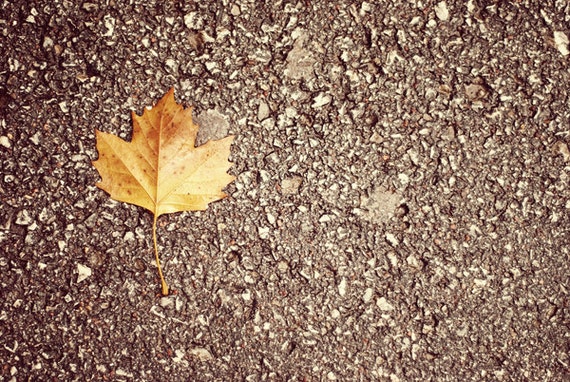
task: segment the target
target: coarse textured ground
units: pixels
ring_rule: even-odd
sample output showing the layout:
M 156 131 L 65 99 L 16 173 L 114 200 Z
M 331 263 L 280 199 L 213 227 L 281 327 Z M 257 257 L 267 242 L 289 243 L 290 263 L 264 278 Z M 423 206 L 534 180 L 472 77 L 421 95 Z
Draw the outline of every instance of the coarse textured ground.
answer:
M 562 1 L 293 1 L 132 1 L 2 0 L 0 10 L 0 337 L 1 381 L 570 381 L 569 241 L 570 213 L 569 5 Z M 128 138 L 131 133 L 131 109 L 139 114 L 174 86 L 177 100 L 191 107 L 203 130 L 201 140 L 236 134 L 231 157 L 236 181 L 226 188 L 231 197 L 212 204 L 206 212 L 170 214 L 159 218 L 159 242 L 166 276 L 176 294 L 161 298 L 152 251 L 151 214 L 139 207 L 113 201 L 94 185 L 100 178 L 90 162 L 96 159 L 94 128 Z

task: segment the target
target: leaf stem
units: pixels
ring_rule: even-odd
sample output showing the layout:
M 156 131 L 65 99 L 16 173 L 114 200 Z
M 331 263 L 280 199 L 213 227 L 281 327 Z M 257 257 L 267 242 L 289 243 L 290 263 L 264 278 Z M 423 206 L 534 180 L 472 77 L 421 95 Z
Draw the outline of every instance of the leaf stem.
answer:
M 162 293 L 165 297 L 169 294 L 169 289 L 163 275 L 160 263 L 158 252 L 156 233 L 157 219 L 158 218 L 156 214 L 154 216 L 152 229 L 155 257 L 158 270 L 158 273 L 160 277 L 161 283 Z

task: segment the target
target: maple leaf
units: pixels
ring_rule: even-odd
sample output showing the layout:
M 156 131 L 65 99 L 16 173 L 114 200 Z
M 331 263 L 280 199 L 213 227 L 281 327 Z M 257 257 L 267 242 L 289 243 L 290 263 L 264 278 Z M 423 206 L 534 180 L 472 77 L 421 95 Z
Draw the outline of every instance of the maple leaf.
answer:
M 209 203 L 223 198 L 227 195 L 221 190 L 236 178 L 226 173 L 232 164 L 228 159 L 231 144 L 234 137 L 230 136 L 195 147 L 196 137 L 199 127 L 192 122 L 192 108 L 185 109 L 175 102 L 173 87 L 154 107 L 145 110 L 141 116 L 132 113 L 133 125 L 132 141 L 128 142 L 116 136 L 96 130 L 97 148 L 100 156 L 93 164 L 102 178 L 96 185 L 110 194 L 111 198 L 143 207 L 152 212 L 154 217 L 152 230 L 155 256 L 164 296 L 168 294 L 168 287 L 163 276 L 159 260 L 156 235 L 157 218 L 162 214 L 186 211 L 205 210 Z

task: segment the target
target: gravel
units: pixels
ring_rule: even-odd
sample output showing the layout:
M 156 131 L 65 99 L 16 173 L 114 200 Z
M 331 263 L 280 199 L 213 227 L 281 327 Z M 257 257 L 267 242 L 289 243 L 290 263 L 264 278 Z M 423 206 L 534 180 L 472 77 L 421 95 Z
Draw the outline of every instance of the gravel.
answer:
M 233 381 L 566 381 L 569 374 L 569 244 L 570 177 L 568 85 L 568 6 L 561 2 L 501 1 L 423 1 L 257 2 L 246 0 L 207 2 L 122 1 L 96 2 L 3 0 L 0 9 L 0 175 L 0 339 L 0 380 Z M 132 110 L 139 114 L 172 87 L 202 125 L 201 140 L 236 134 L 231 156 L 236 181 L 225 189 L 230 196 L 202 212 L 172 214 L 159 218 L 159 244 L 165 274 L 174 291 L 171 296 L 161 297 L 152 253 L 151 216 L 139 207 L 113 201 L 95 185 L 99 178 L 90 161 L 97 159 L 94 128 L 130 139 Z

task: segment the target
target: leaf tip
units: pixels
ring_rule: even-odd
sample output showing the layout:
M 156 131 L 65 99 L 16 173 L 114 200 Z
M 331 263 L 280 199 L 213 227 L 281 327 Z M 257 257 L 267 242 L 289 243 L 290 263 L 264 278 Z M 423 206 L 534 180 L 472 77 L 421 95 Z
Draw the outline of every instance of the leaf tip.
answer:
M 165 98 L 172 98 L 174 101 L 174 96 L 175 88 L 173 87 L 171 87 L 164 97 Z

